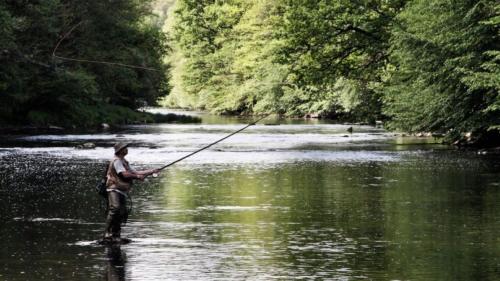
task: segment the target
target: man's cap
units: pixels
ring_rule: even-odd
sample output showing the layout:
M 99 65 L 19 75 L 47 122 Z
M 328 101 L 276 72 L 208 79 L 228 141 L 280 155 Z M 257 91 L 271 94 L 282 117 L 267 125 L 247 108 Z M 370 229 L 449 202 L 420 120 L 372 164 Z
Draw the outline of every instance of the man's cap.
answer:
M 115 154 L 117 154 L 123 149 L 129 146 L 129 143 L 125 143 L 119 142 L 114 145 Z

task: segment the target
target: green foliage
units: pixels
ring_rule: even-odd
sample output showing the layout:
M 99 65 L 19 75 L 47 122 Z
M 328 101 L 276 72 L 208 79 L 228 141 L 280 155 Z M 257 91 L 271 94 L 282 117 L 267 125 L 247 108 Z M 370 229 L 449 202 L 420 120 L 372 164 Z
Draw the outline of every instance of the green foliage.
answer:
M 162 61 L 167 51 L 166 38 L 159 26 L 153 24 L 149 1 L 130 0 L 122 1 L 77 1 L 48 0 L 44 1 L 1 1 L 0 6 L 0 26 L 2 33 L 0 40 L 0 122 L 6 124 L 65 125 L 90 126 L 105 121 L 107 113 L 100 110 L 108 105 L 122 106 L 134 109 L 147 104 L 155 104 L 159 97 L 168 93 L 169 89 L 167 78 L 163 73 L 168 72 L 168 66 Z M 155 68 L 159 71 L 147 71 L 142 69 L 121 67 L 115 65 L 79 62 L 56 59 L 52 56 L 56 44 L 66 32 L 78 25 L 62 42 L 57 50 L 57 56 L 79 59 L 117 63 Z
M 160 96 L 171 91 L 165 74 L 172 63 L 173 93 L 161 102 L 168 105 L 204 109 L 223 114 L 246 114 L 272 112 L 290 116 L 316 115 L 345 120 L 372 122 L 380 118 L 388 119 L 390 128 L 408 131 L 434 131 L 447 133 L 451 138 L 459 138 L 469 131 L 478 136 L 500 131 L 500 27 L 500 4 L 494 0 L 471 1 L 467 0 L 390 0 L 384 1 L 362 0 L 163 0 L 154 3 L 155 9 L 160 11 L 160 17 L 151 16 L 151 1 L 130 0 L 120 1 L 78 1 L 48 0 L 44 1 L 0 1 L 0 122 L 43 124 L 80 124 L 88 126 L 96 122 L 126 122 L 143 117 L 118 110 L 119 106 L 135 109 L 146 104 L 154 104 Z M 55 44 L 67 30 L 82 22 L 63 42 L 56 53 L 60 56 L 154 67 L 158 72 L 105 65 L 53 60 L 52 53 Z M 165 35 L 158 25 L 166 18 Z M 166 45 L 168 35 L 173 39 L 172 47 Z M 172 50 L 167 63 L 163 58 Z
M 183 88 L 188 96 L 197 96 L 192 105 L 201 108 L 229 110 L 233 106 L 224 96 L 226 92 L 236 81 L 234 75 L 232 75 L 230 67 L 233 59 L 232 53 L 234 49 L 233 39 L 230 33 L 233 27 L 241 17 L 244 1 L 179 1 L 175 12 L 176 18 L 174 37 L 181 49 L 185 50 L 182 54 L 186 59 L 184 74 L 181 78 Z
M 398 16 L 391 41 L 391 67 L 387 74 L 387 82 L 382 89 L 385 93 L 385 112 L 392 118 L 391 127 L 409 131 L 437 131 L 448 132 L 452 138 L 458 138 L 468 132 L 480 133 L 499 124 L 500 112 L 498 107 L 499 74 L 499 59 L 498 52 L 500 45 L 498 29 L 498 3 L 494 1 L 429 1 L 417 0 L 411 2 Z M 491 8 L 496 5 L 497 10 Z
M 176 100 L 191 100 L 186 106 L 204 108 L 221 113 L 235 113 L 252 112 L 254 107 L 264 111 L 269 107 L 267 103 L 261 103 L 273 99 L 267 96 L 270 89 L 278 90 L 275 83 L 282 83 L 282 77 L 278 74 L 282 71 L 279 66 L 272 63 L 271 53 L 275 43 L 272 38 L 271 25 L 272 17 L 275 12 L 275 4 L 264 1 L 178 1 L 175 16 L 175 22 L 172 30 L 180 52 L 185 61 L 182 65 L 183 74 L 178 83 L 182 85 L 182 92 Z M 177 105 L 183 101 L 173 102 Z
M 320 85 L 327 84 L 332 85 L 340 77 L 358 80 L 362 79 L 371 81 L 379 76 L 378 70 L 385 65 L 388 48 L 388 42 L 390 35 L 389 28 L 394 17 L 402 7 L 405 1 L 360 1 L 342 0 L 338 1 L 326 0 L 287 0 L 284 8 L 283 23 L 280 28 L 286 43 L 280 51 L 280 59 L 290 65 L 295 81 L 300 85 Z
M 380 77 L 377 70 L 383 65 L 386 57 L 389 33 L 386 29 L 397 10 L 402 6 L 401 1 L 391 1 L 378 4 L 367 1 L 360 4 L 347 1 L 266 1 L 262 0 L 248 1 L 198 1 L 178 0 L 176 9 L 174 23 L 170 30 L 177 43 L 178 52 L 184 60 L 179 70 L 183 74 L 174 82 L 179 90 L 168 100 L 166 104 L 202 108 L 221 113 L 249 113 L 274 112 L 291 116 L 300 116 L 313 113 L 324 116 L 347 116 L 360 120 L 373 120 L 380 112 L 379 94 L 374 92 L 369 86 Z

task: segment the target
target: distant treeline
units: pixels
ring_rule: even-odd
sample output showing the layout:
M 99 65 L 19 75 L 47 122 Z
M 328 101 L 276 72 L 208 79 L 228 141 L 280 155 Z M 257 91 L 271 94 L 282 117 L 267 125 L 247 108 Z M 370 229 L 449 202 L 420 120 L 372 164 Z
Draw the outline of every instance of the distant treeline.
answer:
M 218 113 L 237 114 L 251 114 L 271 111 L 290 116 L 316 115 L 365 122 L 385 120 L 390 128 L 413 132 L 421 131 L 446 133 L 450 140 L 481 138 L 489 134 L 498 134 L 500 127 L 500 33 L 500 2 L 493 0 L 472 1 L 464 0 L 395 0 L 383 1 L 359 0 L 178 0 L 166 28 L 174 40 L 172 93 L 165 101 L 166 105 L 207 109 Z
M 100 0 L 71 1 L 64 0 L 2 0 L 0 7 L 0 126 L 28 124 L 37 126 L 54 125 L 88 127 L 102 122 L 111 123 L 123 123 L 156 118 L 132 110 L 147 104 L 155 104 L 159 96 L 167 94 L 169 90 L 167 77 L 168 67 L 163 61 L 167 51 L 166 38 L 151 12 L 151 1 L 137 0 L 104 1 Z M 101 61 L 154 68 L 159 71 L 154 71 L 97 63 L 87 63 L 63 60 L 52 56 L 57 43 L 73 28 L 75 28 L 61 43 L 56 52 L 56 56 L 87 60 Z

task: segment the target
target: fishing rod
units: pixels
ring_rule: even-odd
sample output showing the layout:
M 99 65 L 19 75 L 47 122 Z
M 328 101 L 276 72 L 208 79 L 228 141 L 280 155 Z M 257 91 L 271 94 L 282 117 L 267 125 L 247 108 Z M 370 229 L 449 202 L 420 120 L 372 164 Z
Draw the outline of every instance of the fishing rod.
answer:
M 236 134 L 246 129 L 251 126 L 256 125 L 257 123 L 271 115 L 272 114 L 266 114 L 264 116 L 240 129 L 237 130 L 222 138 L 203 147 L 178 159 L 163 166 L 156 170 L 160 171 L 179 162 L 200 152 Z M 132 209 L 132 200 L 129 194 L 125 196 L 129 201 L 129 207 L 128 212 L 131 213 Z M 100 192 L 99 190 L 103 188 L 105 189 L 105 181 L 101 182 L 103 183 L 98 184 L 98 192 Z M 158 177 L 158 173 L 152 173 L 154 174 L 149 174 L 153 177 Z M 150 175 L 146 175 L 144 178 L 148 177 Z M 104 184 L 104 187 L 99 187 Z M 107 213 L 107 208 L 106 211 Z
M 181 161 L 198 153 L 234 135 L 246 129 L 251 126 L 255 125 L 262 120 L 268 117 L 271 114 L 268 114 L 264 116 L 240 129 L 237 130 L 222 138 L 203 147 L 191 153 L 180 158 L 161 167 L 156 169 L 160 171 Z M 159 176 L 155 173 L 151 175 L 154 177 Z

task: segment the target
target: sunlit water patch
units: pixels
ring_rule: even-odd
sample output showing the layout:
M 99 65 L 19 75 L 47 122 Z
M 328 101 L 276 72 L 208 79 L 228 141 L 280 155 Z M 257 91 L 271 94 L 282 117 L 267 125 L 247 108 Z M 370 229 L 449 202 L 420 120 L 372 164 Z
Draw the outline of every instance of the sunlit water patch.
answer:
M 315 162 L 320 161 L 343 162 L 378 162 L 397 161 L 400 157 L 399 152 L 375 151 L 319 151 L 313 150 L 257 151 L 231 151 L 207 150 L 183 161 L 180 165 L 226 164 L 251 164 L 260 165 L 286 163 L 291 163 L 309 161 Z M 107 160 L 112 158 L 112 151 L 108 148 L 98 148 L 90 150 L 80 150 L 72 148 L 62 147 L 52 147 L 48 148 L 10 148 L 4 150 L 0 157 L 5 156 L 18 154 L 33 155 L 39 155 L 44 157 L 73 158 L 101 160 Z M 157 148 L 153 149 L 147 148 L 137 148 L 131 149 L 127 158 L 134 163 L 138 164 L 159 165 L 171 162 L 187 155 L 190 151 L 177 152 L 170 149 L 165 149 Z
M 363 142 L 379 142 L 392 139 L 395 135 L 370 127 L 361 127 L 354 133 L 348 133 L 345 126 L 332 124 L 330 129 L 319 126 L 307 125 L 287 125 L 280 129 L 263 126 L 259 127 L 252 127 L 239 134 L 233 136 L 218 145 L 221 149 L 229 148 L 250 150 L 291 149 L 298 147 L 318 145 L 334 145 Z M 133 143 L 134 146 L 182 148 L 197 148 L 215 141 L 242 127 L 241 125 L 227 128 L 231 125 L 222 126 L 212 125 L 170 125 L 164 128 L 160 126 L 155 127 L 147 126 L 143 130 L 151 130 L 155 133 L 147 133 L 139 130 L 144 126 L 138 127 L 130 126 L 128 130 L 118 134 L 80 135 L 42 135 L 18 137 L 17 140 L 29 142 L 66 143 L 91 142 L 108 145 L 113 142 L 120 141 Z

